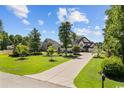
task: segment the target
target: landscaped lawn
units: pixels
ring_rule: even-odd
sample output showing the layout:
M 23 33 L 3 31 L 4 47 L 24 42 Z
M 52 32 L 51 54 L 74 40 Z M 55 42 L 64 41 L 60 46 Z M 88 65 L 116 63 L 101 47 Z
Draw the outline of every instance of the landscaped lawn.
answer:
M 98 73 L 101 69 L 101 64 L 103 59 L 101 58 L 93 58 L 81 71 L 77 77 L 75 78 L 74 83 L 77 87 L 82 88 L 101 88 L 102 84 L 101 86 L 101 77 Z M 123 87 L 124 87 L 124 82 L 119 82 L 108 79 L 106 79 L 105 82 L 105 87 L 108 88 Z
M 70 60 L 72 58 L 63 58 L 65 57 L 57 56 L 53 57 L 54 61 L 55 60 L 54 62 L 50 62 L 49 60 L 50 58 L 46 56 L 38 55 L 40 56 L 32 56 L 24 57 L 27 59 L 23 60 L 17 60 L 19 59 L 18 57 L 12 58 L 14 57 L 10 57 L 7 55 L 0 54 L 0 71 L 1 71 L 14 74 L 21 75 L 26 75 L 30 74 L 39 73 L 43 71 L 47 70 L 53 67 L 62 63 Z

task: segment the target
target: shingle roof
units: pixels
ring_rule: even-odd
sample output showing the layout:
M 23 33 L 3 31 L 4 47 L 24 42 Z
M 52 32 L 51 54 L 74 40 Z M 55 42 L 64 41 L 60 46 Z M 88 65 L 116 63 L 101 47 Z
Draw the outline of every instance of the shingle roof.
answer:
M 84 44 L 85 42 L 85 47 L 91 47 L 91 49 L 94 45 L 94 42 L 92 42 L 88 39 L 86 37 L 82 36 L 83 37 L 79 37 L 75 42 L 74 40 L 74 44 L 79 44 L 82 40 L 83 42 Z

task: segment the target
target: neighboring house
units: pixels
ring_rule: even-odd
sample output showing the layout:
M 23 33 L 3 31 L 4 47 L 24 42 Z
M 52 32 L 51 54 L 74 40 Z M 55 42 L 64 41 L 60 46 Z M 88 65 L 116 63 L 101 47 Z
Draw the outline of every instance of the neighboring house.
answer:
M 14 45 L 9 45 L 8 47 L 7 45 L 7 50 L 13 50 L 14 49 Z
M 88 52 L 92 52 L 95 45 L 95 44 L 96 43 L 92 42 L 85 37 L 83 36 L 81 37 L 77 37 L 73 44 L 74 45 L 79 45 L 80 47 L 80 51 Z M 58 42 L 51 39 L 47 39 L 49 38 L 45 39 L 43 43 L 42 42 L 41 50 L 46 51 L 47 51 L 48 45 L 51 44 L 57 51 L 59 47 L 61 47 L 62 44 L 59 44 Z M 70 47 L 69 49 L 68 47 L 68 52 L 71 52 L 72 51 L 72 47 Z M 61 51 L 64 51 L 64 48 L 61 48 Z
M 74 42 L 75 45 L 79 45 L 82 52 L 83 51 L 92 52 L 95 45 L 95 44 L 96 43 L 92 42 L 85 37 L 83 36 L 84 37 L 80 37 L 76 40 Z
M 60 44 L 58 42 L 48 38 L 47 39 L 46 38 L 42 44 L 41 49 L 41 50 L 46 51 L 47 51 L 47 49 L 50 44 L 51 44 L 57 51 L 60 46 Z

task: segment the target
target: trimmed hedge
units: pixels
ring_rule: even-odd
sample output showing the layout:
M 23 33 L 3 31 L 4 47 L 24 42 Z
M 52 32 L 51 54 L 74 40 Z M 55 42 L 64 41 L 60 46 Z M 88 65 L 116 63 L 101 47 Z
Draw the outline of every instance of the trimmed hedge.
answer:
M 124 76 L 124 64 L 123 64 L 121 59 L 118 57 L 112 56 L 112 57 L 104 59 L 103 63 L 102 64 L 103 73 L 105 73 L 105 75 L 117 77 Z

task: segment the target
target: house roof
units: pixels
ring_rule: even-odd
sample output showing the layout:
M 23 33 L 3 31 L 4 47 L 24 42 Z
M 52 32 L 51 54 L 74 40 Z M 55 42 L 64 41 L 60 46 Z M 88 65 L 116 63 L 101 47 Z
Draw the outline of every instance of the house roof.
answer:
M 75 43 L 75 44 L 79 44 L 82 40 L 84 43 L 89 43 L 91 41 L 89 40 L 85 37 L 78 37 L 80 38 L 76 40 Z
M 75 44 L 79 44 L 82 40 L 84 44 L 85 42 L 85 46 L 83 47 L 88 47 L 93 48 L 95 44 L 93 43 L 95 42 L 92 42 L 88 39 L 86 37 L 82 36 L 83 37 L 79 37 L 74 43 Z

